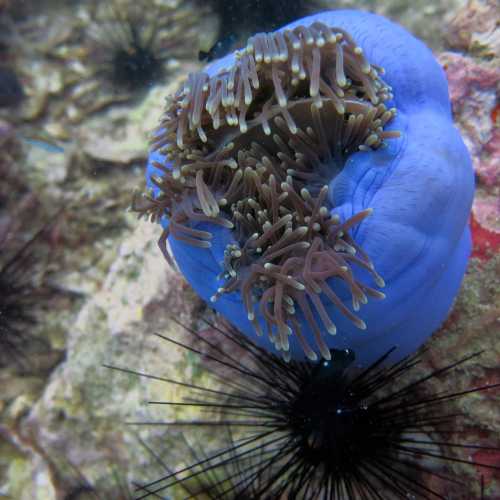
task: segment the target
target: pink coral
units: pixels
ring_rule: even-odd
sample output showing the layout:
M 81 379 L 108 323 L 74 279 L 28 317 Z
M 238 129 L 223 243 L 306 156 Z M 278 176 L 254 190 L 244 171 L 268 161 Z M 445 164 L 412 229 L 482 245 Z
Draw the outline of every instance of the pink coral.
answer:
M 485 60 L 451 52 L 446 52 L 440 55 L 440 61 L 443 65 L 447 75 L 455 120 L 471 153 L 477 182 L 477 188 L 473 206 L 473 215 L 471 223 L 474 243 L 473 255 L 482 259 L 488 259 L 500 249 L 500 136 L 499 109 L 497 97 L 499 91 L 500 73 L 499 67 Z

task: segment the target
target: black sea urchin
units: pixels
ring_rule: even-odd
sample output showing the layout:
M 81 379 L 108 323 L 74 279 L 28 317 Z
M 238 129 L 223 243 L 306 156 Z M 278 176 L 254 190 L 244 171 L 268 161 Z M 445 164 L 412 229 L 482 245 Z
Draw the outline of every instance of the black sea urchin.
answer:
M 20 228 L 17 221 L 12 221 L 9 216 L 0 214 L 0 367 L 6 366 L 14 360 L 22 364 L 31 344 L 46 345 L 43 341 L 32 335 L 31 329 L 35 321 L 34 311 L 35 306 L 43 295 L 43 289 L 37 281 L 41 262 L 38 254 L 40 241 L 46 227 L 42 228 L 36 233 L 23 241 L 16 237 L 20 235 Z M 30 199 L 26 198 L 25 203 L 30 203 Z
M 147 485 L 138 499 L 184 484 L 192 491 L 210 473 L 217 479 L 202 492 L 218 491 L 214 498 L 295 499 L 359 499 L 447 498 L 445 490 L 463 483 L 444 469 L 449 463 L 483 466 L 460 455 L 459 451 L 491 448 L 452 442 L 443 437 L 452 433 L 460 423 L 460 415 L 455 414 L 446 403 L 471 393 L 493 388 L 500 384 L 472 388 L 455 392 L 427 392 L 429 381 L 452 374 L 457 366 L 476 358 L 476 354 L 426 374 L 418 373 L 419 356 L 407 358 L 390 367 L 384 367 L 384 357 L 363 371 L 356 370 L 353 351 L 332 351 L 332 360 L 314 363 L 286 362 L 258 347 L 236 331 L 216 328 L 223 342 L 215 342 L 189 329 L 196 341 L 196 348 L 159 335 L 164 339 L 202 356 L 219 382 L 219 388 L 205 387 L 127 370 L 120 370 L 189 388 L 189 396 L 182 402 L 151 402 L 157 404 L 200 407 L 201 419 L 144 424 L 214 429 L 230 428 L 235 437 L 214 452 L 202 452 L 192 464 Z
M 332 213 L 327 184 L 340 170 L 351 153 L 381 146 L 385 139 L 399 136 L 398 132 L 383 129 L 395 114 L 395 109 L 387 109 L 384 102 L 392 98 L 391 89 L 381 78 L 382 68 L 371 66 L 347 32 L 316 22 L 311 25 L 268 34 L 258 34 L 249 39 L 246 48 L 238 52 L 230 66 L 213 75 L 202 72 L 190 76 L 186 84 L 168 101 L 167 108 L 153 142 L 153 148 L 166 155 L 170 165 L 155 164 L 165 175 L 153 180 L 161 194 L 155 197 L 147 196 L 134 204 L 136 210 L 157 220 L 166 215 L 170 221 L 159 242 L 167 259 L 166 240 L 170 234 L 176 239 L 203 248 L 210 248 L 211 233 L 193 228 L 192 223 L 209 222 L 231 229 L 234 242 L 226 246 L 223 267 L 224 284 L 211 299 L 215 302 L 221 294 L 240 291 L 249 319 L 261 335 L 261 323 L 256 319 L 255 303 L 259 307 L 272 342 L 286 357 L 290 356 L 288 336 L 293 332 L 307 357 L 316 361 L 317 354 L 301 331 L 300 311 L 314 335 L 315 344 L 324 359 L 330 359 L 330 352 L 322 335 L 323 329 L 334 335 L 337 329 L 320 299 L 320 293 L 360 329 L 366 328 L 365 323 L 346 307 L 331 287 L 332 277 L 344 282 L 350 292 L 354 312 L 370 298 L 383 298 L 385 294 L 355 279 L 352 268 L 363 268 L 379 288 L 385 285 L 369 259 L 348 232 L 371 213 L 370 209 L 361 211 L 343 223 Z
M 48 228 L 49 224 L 42 224 L 33 229 L 33 213 L 39 209 L 38 202 L 14 167 L 21 152 L 20 145 L 13 127 L 9 123 L 0 121 L 0 177 L 2 181 L 0 185 L 0 367 L 8 366 L 13 360 L 24 367 L 25 354 L 34 348 L 46 347 L 45 342 L 31 333 L 35 320 L 35 308 L 46 295 L 43 284 L 43 279 L 46 253 L 43 237 Z
M 108 0 L 97 7 L 93 22 L 88 31 L 90 36 L 89 55 L 94 62 L 97 72 L 106 76 L 115 87 L 128 90 L 137 90 L 151 85 L 165 75 L 165 64 L 168 59 L 184 55 L 192 50 L 194 55 L 192 35 L 193 23 L 182 8 L 177 11 L 175 7 L 161 6 L 140 0 L 135 2 L 127 0 Z

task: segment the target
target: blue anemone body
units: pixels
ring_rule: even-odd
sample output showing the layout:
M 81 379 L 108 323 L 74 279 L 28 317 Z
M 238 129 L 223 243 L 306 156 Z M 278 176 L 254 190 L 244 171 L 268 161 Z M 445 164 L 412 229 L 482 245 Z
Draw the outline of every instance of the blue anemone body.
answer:
M 348 31 L 364 52 L 368 61 L 385 68 L 384 80 L 393 88 L 394 100 L 387 104 L 396 106 L 398 113 L 387 128 L 401 131 L 401 138 L 387 141 L 387 148 L 352 154 L 339 174 L 329 182 L 329 196 L 332 208 L 344 220 L 366 208 L 373 207 L 373 214 L 352 230 L 352 236 L 368 255 L 386 283 L 384 300 L 370 300 L 357 314 L 368 326 L 363 332 L 335 310 L 335 306 L 325 304 L 337 327 L 337 336 L 324 336 L 330 348 L 353 348 L 358 362 L 363 365 L 373 362 L 392 347 L 396 347 L 391 362 L 413 352 L 438 328 L 447 316 L 464 274 L 471 246 L 468 218 L 473 198 L 474 182 L 470 156 L 453 122 L 445 74 L 427 47 L 401 27 L 382 17 L 364 12 L 341 10 L 326 12 L 304 18 L 287 26 L 308 25 L 316 21 Z M 202 298 L 208 300 L 222 283 L 217 277 L 221 272 L 224 248 L 232 239 L 230 230 L 212 224 L 198 223 L 197 228 L 213 233 L 212 248 L 204 249 L 188 245 L 171 237 L 170 246 L 181 271 Z M 266 336 L 256 337 L 238 291 L 221 297 L 212 305 L 228 320 L 263 346 L 274 349 Z M 230 65 L 235 56 L 229 55 L 204 69 L 210 76 Z M 149 187 L 151 175 L 162 175 L 152 164 L 152 160 L 166 163 L 161 154 L 152 152 L 148 163 L 147 176 Z M 290 341 L 292 356 L 299 359 L 304 355 L 292 334 Z M 349 296 L 340 283 L 335 289 L 349 307 Z M 355 276 L 368 283 L 372 280 L 361 270 L 355 270 Z M 304 332 L 311 338 L 312 334 L 304 325 Z

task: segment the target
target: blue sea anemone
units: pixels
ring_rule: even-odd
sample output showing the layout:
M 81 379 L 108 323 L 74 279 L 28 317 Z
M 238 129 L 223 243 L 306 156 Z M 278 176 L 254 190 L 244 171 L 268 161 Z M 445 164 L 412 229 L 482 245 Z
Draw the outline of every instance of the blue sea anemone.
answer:
M 377 15 L 353 11 L 333 11 L 306 17 L 271 34 L 259 34 L 249 39 L 247 47 L 216 62 L 198 74 L 190 75 L 183 87 L 171 98 L 154 138 L 146 175 L 152 192 L 135 203 L 136 209 L 164 225 L 160 246 L 168 260 L 167 237 L 177 265 L 196 291 L 227 319 L 266 348 L 280 350 L 286 358 L 330 358 L 330 349 L 353 349 L 360 364 L 370 364 L 396 346 L 392 361 L 413 352 L 444 321 L 461 283 L 470 250 L 470 233 L 467 225 L 474 185 L 469 153 L 453 124 L 445 74 L 427 47 L 401 27 Z

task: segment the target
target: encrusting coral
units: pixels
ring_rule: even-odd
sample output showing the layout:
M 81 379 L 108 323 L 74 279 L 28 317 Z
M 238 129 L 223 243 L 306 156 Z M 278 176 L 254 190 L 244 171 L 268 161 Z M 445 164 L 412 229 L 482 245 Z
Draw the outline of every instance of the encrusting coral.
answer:
M 469 253 L 470 239 L 466 223 L 472 197 L 473 181 L 469 157 L 451 119 L 446 80 L 429 50 L 403 29 L 378 16 L 352 11 L 333 11 L 305 18 L 272 34 L 259 34 L 249 39 L 247 46 L 190 78 L 170 100 L 154 138 L 147 176 L 152 193 L 135 202 L 135 209 L 165 225 L 160 245 L 168 260 L 167 236 L 178 266 L 200 295 L 247 334 L 267 329 L 259 342 L 282 351 L 285 357 L 330 358 L 329 348 L 353 348 L 362 363 L 372 362 L 397 343 L 399 357 L 413 351 L 444 319 L 458 288 Z

